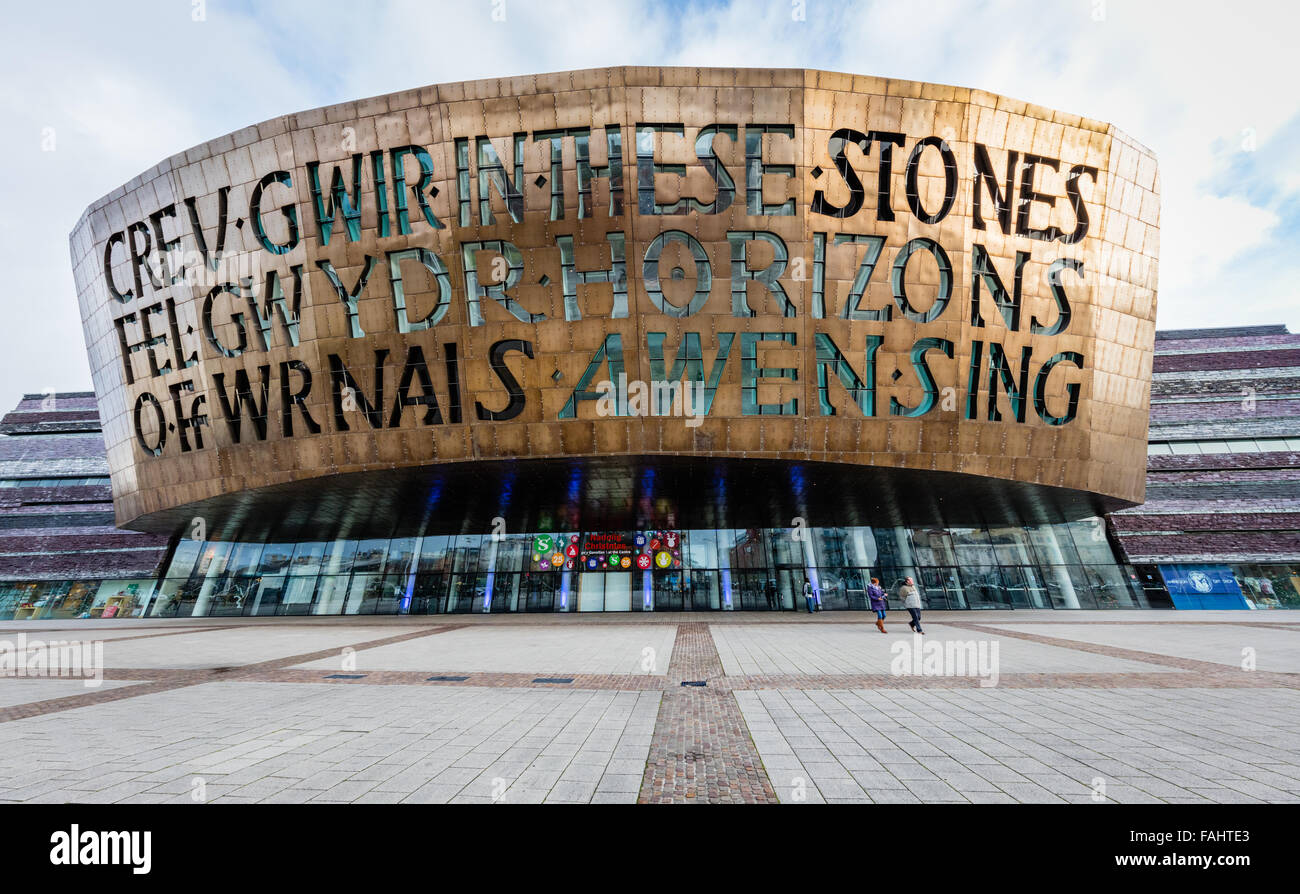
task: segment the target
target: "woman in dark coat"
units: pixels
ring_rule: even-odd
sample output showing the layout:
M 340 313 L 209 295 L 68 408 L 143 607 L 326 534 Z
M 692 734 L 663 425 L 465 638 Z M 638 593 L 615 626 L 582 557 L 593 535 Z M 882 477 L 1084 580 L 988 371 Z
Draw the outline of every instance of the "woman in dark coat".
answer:
M 876 626 L 882 633 L 886 633 L 883 622 L 886 616 L 887 601 L 885 591 L 881 586 L 878 578 L 873 577 L 867 591 L 871 609 L 875 611 L 877 616 Z

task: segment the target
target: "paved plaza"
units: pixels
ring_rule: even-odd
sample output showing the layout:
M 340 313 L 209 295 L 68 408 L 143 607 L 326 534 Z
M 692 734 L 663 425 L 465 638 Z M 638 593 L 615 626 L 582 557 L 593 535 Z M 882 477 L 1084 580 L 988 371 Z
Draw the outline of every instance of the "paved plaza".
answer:
M 769 615 L 688 614 L 3 622 L 0 641 L 31 656 L 50 641 L 102 642 L 102 684 L 90 688 L 78 679 L 24 676 L 0 678 L 0 802 L 350 802 L 415 803 L 968 802 L 1300 802 L 1300 615 L 1281 612 L 1109 612 L 928 613 L 925 638 L 912 636 L 901 613 L 892 614 L 883 636 L 865 614 Z

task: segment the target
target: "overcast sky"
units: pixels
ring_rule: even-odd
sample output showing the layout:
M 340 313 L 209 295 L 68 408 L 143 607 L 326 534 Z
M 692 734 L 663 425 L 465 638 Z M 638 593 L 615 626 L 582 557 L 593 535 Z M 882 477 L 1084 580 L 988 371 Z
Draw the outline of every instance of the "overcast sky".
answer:
M 865 2 L 774 0 L 695 2 L 472 0 L 369 2 L 322 0 L 167 0 L 45 2 L 5 4 L 6 52 L 0 56 L 0 184 L 0 264 L 4 277 L 0 412 L 10 409 L 24 392 L 88 390 L 90 379 L 69 261 L 67 235 L 88 204 L 170 155 L 241 127 L 289 112 L 433 83 L 611 65 L 664 65 L 817 68 L 976 87 L 1113 123 L 1156 152 L 1161 168 L 1163 200 L 1158 324 L 1161 328 L 1278 323 L 1300 328 L 1300 153 L 1300 88 L 1295 71 L 1300 4 L 1292 2 L 1139 2 L 1132 0 Z

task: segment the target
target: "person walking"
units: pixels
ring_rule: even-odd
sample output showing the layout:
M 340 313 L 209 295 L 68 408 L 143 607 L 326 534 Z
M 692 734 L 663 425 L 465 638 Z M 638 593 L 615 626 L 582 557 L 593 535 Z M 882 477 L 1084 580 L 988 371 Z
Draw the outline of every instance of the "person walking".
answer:
M 886 616 L 887 601 L 885 591 L 880 585 L 878 578 L 873 577 L 867 589 L 868 596 L 871 609 L 875 611 L 877 616 L 876 627 L 883 633 L 887 633 L 883 623 Z
M 806 603 L 807 609 L 810 614 L 818 610 L 814 591 L 811 582 L 806 581 L 804 587 L 804 596 Z
M 898 594 L 910 616 L 909 627 L 919 634 L 924 634 L 921 624 L 921 599 L 919 591 L 914 583 L 913 578 L 909 576 L 903 582 Z

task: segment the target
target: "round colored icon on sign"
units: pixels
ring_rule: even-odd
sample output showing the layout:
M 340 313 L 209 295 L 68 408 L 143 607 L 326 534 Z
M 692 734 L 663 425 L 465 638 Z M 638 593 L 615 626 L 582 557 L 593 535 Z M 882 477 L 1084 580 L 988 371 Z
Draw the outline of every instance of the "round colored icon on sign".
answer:
M 629 568 L 631 564 L 631 560 L 629 556 L 624 556 L 620 558 L 619 563 L 622 568 Z
M 560 566 L 564 563 L 565 559 L 562 554 L 557 552 L 551 558 L 551 564 L 556 567 Z
M 565 553 L 568 557 L 572 558 L 578 556 L 578 547 L 572 543 L 566 548 Z
M 608 565 L 611 567 L 619 567 L 619 557 L 612 555 L 608 557 Z
M 639 569 L 646 570 L 650 569 L 652 562 L 651 555 L 646 554 L 641 554 L 636 557 L 636 562 Z
M 650 542 L 650 548 L 653 550 L 658 550 L 661 544 L 659 538 L 653 538 Z
M 634 539 L 635 545 L 639 547 L 645 545 L 646 539 L 643 534 L 637 534 Z
M 587 562 L 588 568 L 595 570 L 599 565 L 599 561 L 596 557 L 592 556 L 593 557 L 588 557 Z
M 665 551 L 660 551 L 655 556 L 655 564 L 661 568 L 667 568 L 672 564 L 673 560 L 671 554 Z
M 534 545 L 535 552 L 544 554 L 550 552 L 552 548 L 552 537 L 549 535 L 540 535 L 535 538 Z
M 574 567 L 574 562 L 571 558 L 565 561 L 565 570 L 572 570 Z

